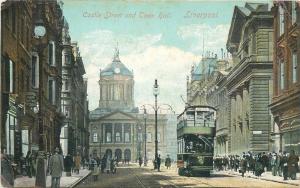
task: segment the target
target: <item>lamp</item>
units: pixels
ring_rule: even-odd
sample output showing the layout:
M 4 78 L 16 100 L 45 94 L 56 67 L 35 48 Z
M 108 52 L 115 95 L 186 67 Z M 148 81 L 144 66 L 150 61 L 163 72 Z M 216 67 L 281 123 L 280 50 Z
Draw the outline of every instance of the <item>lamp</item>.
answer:
M 143 113 L 144 121 L 144 166 L 147 166 L 147 152 L 146 147 L 147 139 L 146 124 L 147 114 L 145 106 L 144 107 L 144 115 Z
M 157 97 L 159 94 L 159 87 L 157 81 L 157 79 L 155 79 L 155 82 L 153 88 L 153 94 L 155 97 L 155 164 L 154 169 L 158 168 L 156 169 L 160 170 L 159 169 L 157 165 L 158 153 L 158 147 L 157 132 L 157 110 L 158 112 L 157 105 Z
M 39 90 L 39 99 L 37 107 L 34 111 L 38 112 L 38 116 L 39 140 L 39 149 L 37 161 L 37 171 L 36 176 L 35 187 L 46 187 L 45 159 L 46 157 L 44 149 L 44 143 L 43 138 L 44 132 L 42 112 L 43 84 L 43 61 L 42 54 L 44 49 L 47 45 L 48 44 L 43 44 L 43 42 L 42 38 L 45 36 L 46 32 L 42 18 L 42 2 L 39 1 L 37 5 L 36 12 L 37 10 L 37 16 L 36 14 L 37 19 L 35 22 L 34 32 L 34 36 L 37 40 L 37 44 L 36 44 L 39 57 Z

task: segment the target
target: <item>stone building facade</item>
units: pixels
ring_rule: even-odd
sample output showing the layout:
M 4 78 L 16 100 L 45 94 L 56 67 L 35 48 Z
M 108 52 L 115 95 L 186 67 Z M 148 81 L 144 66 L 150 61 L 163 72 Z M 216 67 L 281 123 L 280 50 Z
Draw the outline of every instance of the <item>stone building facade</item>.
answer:
M 272 72 L 273 44 L 273 17 L 268 4 L 254 3 L 245 3 L 244 7 L 235 6 L 234 10 L 227 42 L 227 49 L 231 55 L 231 59 L 221 60 L 217 60 L 217 58 L 211 58 L 204 57 L 197 67 L 192 67 L 191 76 L 191 81 L 187 81 L 187 105 L 211 105 L 217 109 L 216 132 L 214 147 L 215 155 L 241 154 L 243 152 L 251 151 L 256 153 L 261 152 L 267 152 L 272 150 L 273 143 L 270 139 L 270 135 L 272 131 L 273 119 L 269 107 L 271 101 L 273 90 Z
M 33 2 L 28 2 L 20 3 L 12 1 L 8 1 L 1 4 L 1 86 L 1 129 L 1 148 L 6 149 L 6 153 L 18 159 L 22 153 L 26 153 L 29 149 L 31 147 L 30 142 L 34 136 L 35 120 L 36 117 L 32 108 L 25 108 L 26 93 L 32 93 L 34 90 L 31 83 L 31 64 L 32 54 L 31 31 L 33 22 L 32 17 Z
M 0 113 L 1 117 L 1 148 L 6 150 L 9 155 L 18 160 L 22 152 L 25 156 L 28 151 L 36 152 L 39 150 L 43 150 L 47 152 L 52 152 L 55 147 L 60 147 L 60 136 L 61 128 L 64 124 L 65 115 L 62 110 L 61 105 L 62 75 L 62 53 L 63 45 L 62 41 L 63 15 L 61 5 L 56 1 L 43 1 L 33 0 L 31 1 L 6 1 L 1 4 L 1 56 L 2 61 L 1 66 L 1 109 Z M 45 29 L 45 35 L 39 38 L 35 36 L 35 27 L 42 24 Z M 82 80 L 82 89 L 86 88 L 86 81 Z M 87 110 L 87 103 L 83 103 L 85 107 Z M 78 114 L 83 113 L 80 110 Z M 73 73 L 78 75 L 78 72 Z
M 42 141 L 45 151 L 52 151 L 53 147 L 59 145 L 59 135 L 63 117 L 60 110 L 61 71 L 61 56 L 60 50 L 61 34 L 60 29 L 62 12 L 60 7 L 56 1 L 47 4 L 36 1 L 28 1 L 24 2 L 14 1 L 4 1 L 2 5 L 1 13 L 3 17 L 2 27 L 2 74 L 5 79 L 1 79 L 2 83 L 2 99 L 3 101 L 1 109 L 2 118 L 1 125 L 3 136 L 2 147 L 6 148 L 9 154 L 16 157 L 30 150 L 38 150 L 38 143 Z M 33 38 L 32 33 L 36 22 L 43 20 L 46 30 L 46 35 L 40 40 Z M 42 115 L 40 122 L 43 124 L 43 138 L 39 140 L 38 119 L 38 115 L 33 112 L 40 97 L 43 105 L 38 107 Z M 39 67 L 39 61 L 42 61 L 42 67 Z M 42 87 L 42 93 L 39 93 L 39 87 Z M 42 74 L 42 79 L 38 77 Z M 38 83 L 40 79 L 43 83 Z M 43 47 L 40 46 L 43 42 Z
M 267 4 L 258 4 L 246 3 L 244 7 L 235 7 L 232 20 L 227 43 L 227 49 L 232 54 L 233 62 L 233 67 L 227 77 L 226 86 L 230 102 L 229 107 L 229 132 L 230 140 L 228 148 L 231 154 L 240 154 L 247 151 L 258 152 L 266 152 L 270 151 L 270 136 L 272 122 L 269 107 L 272 95 L 272 89 L 273 85 L 272 78 L 273 33 L 273 19 L 272 14 Z
M 87 92 L 87 80 L 83 78 L 85 70 L 82 58 L 80 54 L 79 47 L 77 42 L 71 42 L 71 38 L 69 34 L 69 28 L 68 24 L 66 20 L 64 20 L 64 26 L 62 32 L 62 40 L 63 44 L 62 55 L 62 63 L 63 67 L 62 72 L 62 81 L 63 85 L 61 94 L 62 100 L 61 104 L 62 106 L 62 111 L 65 116 L 64 126 L 61 132 L 60 139 L 60 143 L 64 154 L 70 153 L 70 154 L 74 155 L 78 152 L 83 156 L 88 156 L 89 137 L 88 122 L 88 117 L 89 113 L 88 109 Z
M 228 59 L 217 60 L 216 68 L 213 73 L 209 75 L 207 85 L 207 91 L 206 98 L 208 105 L 212 106 L 217 110 L 216 127 L 216 133 L 214 141 L 214 155 L 221 156 L 228 155 L 229 151 L 229 145 L 230 141 L 229 132 L 229 123 L 228 119 L 229 103 L 228 95 L 226 85 L 227 77 L 232 67 L 232 60 Z
M 275 2 L 272 10 L 274 18 L 274 37 L 273 76 L 273 95 L 271 107 L 274 119 L 274 123 L 272 129 L 272 133 L 271 137 L 274 143 L 273 149 L 278 151 L 280 149 L 288 152 L 293 149 L 299 156 L 300 150 L 300 140 L 299 136 L 300 132 L 300 67 L 299 65 L 300 53 L 298 49 L 300 42 L 298 25 L 300 22 L 299 4 L 295 1 L 287 1 L 285 2 Z
M 146 151 L 147 159 L 150 160 L 154 159 L 155 137 L 155 120 L 153 114 L 147 114 L 145 123 L 144 114 L 139 114 L 139 108 L 135 107 L 134 102 L 134 76 L 132 71 L 131 71 L 120 61 L 118 48 L 116 51 L 112 62 L 106 66 L 106 68 L 100 71 L 99 85 L 100 87 L 100 94 L 99 107 L 90 112 L 90 122 L 89 126 L 90 136 L 90 148 L 89 153 L 94 156 L 102 157 L 106 155 L 117 158 L 119 160 L 127 159 L 133 161 L 137 160 L 140 156 L 144 159 L 145 145 L 146 140 Z M 158 114 L 158 151 L 164 158 L 167 154 L 167 143 L 166 130 L 168 119 L 167 115 Z M 145 133 L 145 124 L 146 126 L 146 136 Z

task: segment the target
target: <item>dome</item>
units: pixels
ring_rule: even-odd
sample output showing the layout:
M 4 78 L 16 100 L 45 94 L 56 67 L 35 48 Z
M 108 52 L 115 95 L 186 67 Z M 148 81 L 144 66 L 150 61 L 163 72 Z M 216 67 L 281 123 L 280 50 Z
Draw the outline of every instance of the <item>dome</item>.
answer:
M 101 69 L 100 75 L 103 76 L 121 75 L 129 76 L 133 76 L 132 70 L 131 72 L 120 60 L 119 57 L 119 51 L 117 48 L 116 50 L 113 61 L 109 64 L 102 70 Z

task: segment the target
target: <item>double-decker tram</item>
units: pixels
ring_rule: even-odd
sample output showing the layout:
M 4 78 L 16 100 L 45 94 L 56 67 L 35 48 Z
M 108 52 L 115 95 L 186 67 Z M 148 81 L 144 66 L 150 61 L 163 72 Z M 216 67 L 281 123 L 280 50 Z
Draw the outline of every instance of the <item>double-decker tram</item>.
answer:
M 212 169 L 213 171 L 213 141 L 215 133 L 216 121 L 216 109 L 210 106 L 198 105 L 200 106 L 192 106 L 185 108 L 184 112 L 180 114 L 177 118 L 177 133 L 178 149 L 177 160 L 178 174 L 181 175 L 191 176 L 202 175 L 209 176 Z

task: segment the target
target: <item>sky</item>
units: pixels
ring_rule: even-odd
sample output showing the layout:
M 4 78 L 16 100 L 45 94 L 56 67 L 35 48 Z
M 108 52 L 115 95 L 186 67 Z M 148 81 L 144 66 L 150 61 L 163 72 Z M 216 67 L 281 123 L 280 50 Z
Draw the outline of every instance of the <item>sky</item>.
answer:
M 191 66 L 196 63 L 200 62 L 203 52 L 209 51 L 220 56 L 221 48 L 226 49 L 226 43 L 232 17 L 234 6 L 244 6 L 245 2 L 241 1 L 169 1 L 131 0 L 133 1 L 86 0 L 63 0 L 63 12 L 65 17 L 69 24 L 70 35 L 73 41 L 78 41 L 81 55 L 82 56 L 88 80 L 88 91 L 89 109 L 92 110 L 98 107 L 99 95 L 99 70 L 104 69 L 107 64 L 111 63 L 116 46 L 118 46 L 120 53 L 120 60 L 131 70 L 133 70 L 135 83 L 135 106 L 140 107 L 144 104 L 154 104 L 153 88 L 154 80 L 158 78 L 158 82 L 160 89 L 160 93 L 158 99 L 158 104 L 170 104 L 177 113 L 181 113 L 184 109 L 184 102 L 180 96 L 186 97 L 186 77 L 190 74 Z

